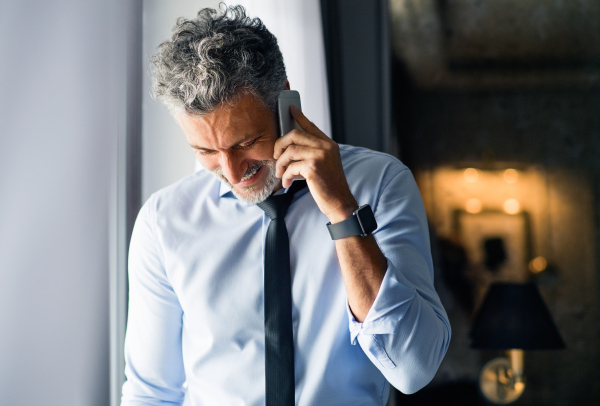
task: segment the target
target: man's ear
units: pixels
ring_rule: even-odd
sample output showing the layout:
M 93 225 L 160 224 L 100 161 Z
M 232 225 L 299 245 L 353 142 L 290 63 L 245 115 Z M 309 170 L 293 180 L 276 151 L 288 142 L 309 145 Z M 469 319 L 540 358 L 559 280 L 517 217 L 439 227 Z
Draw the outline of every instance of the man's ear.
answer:
M 284 87 L 283 91 L 284 90 L 290 90 L 290 84 L 288 80 L 286 80 Z

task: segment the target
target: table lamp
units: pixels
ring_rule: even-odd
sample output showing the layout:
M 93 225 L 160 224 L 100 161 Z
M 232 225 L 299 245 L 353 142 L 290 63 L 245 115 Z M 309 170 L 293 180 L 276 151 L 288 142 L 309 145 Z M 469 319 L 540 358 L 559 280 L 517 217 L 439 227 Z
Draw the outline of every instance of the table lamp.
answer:
M 565 349 L 565 344 L 535 284 L 495 283 L 490 286 L 475 318 L 470 333 L 472 348 L 483 349 L 502 350 L 506 351 L 506 357 L 496 358 L 486 363 L 481 372 L 479 382 L 482 393 L 490 401 L 497 404 L 510 404 L 520 397 L 525 388 L 524 365 L 524 350 L 540 350 Z

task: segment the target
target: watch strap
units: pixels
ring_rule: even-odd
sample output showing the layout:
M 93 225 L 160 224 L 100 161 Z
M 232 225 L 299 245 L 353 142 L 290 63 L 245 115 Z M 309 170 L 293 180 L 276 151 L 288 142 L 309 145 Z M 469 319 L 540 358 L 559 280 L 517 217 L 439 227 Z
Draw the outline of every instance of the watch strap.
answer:
M 378 228 L 375 220 L 373 212 L 370 206 L 367 204 L 360 207 L 354 212 L 352 216 L 347 219 L 335 224 L 328 223 L 327 226 L 332 239 L 335 240 L 357 235 L 365 236 Z
M 354 213 L 352 216 L 347 219 L 335 224 L 328 223 L 327 226 L 332 239 L 335 240 L 357 235 L 363 235 L 363 232 L 357 217 Z

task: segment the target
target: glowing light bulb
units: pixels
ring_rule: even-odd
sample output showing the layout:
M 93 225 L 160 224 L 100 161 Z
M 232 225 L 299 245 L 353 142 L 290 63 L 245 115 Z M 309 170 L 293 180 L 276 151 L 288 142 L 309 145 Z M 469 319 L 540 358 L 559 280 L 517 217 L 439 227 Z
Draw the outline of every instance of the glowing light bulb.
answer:
M 508 183 L 515 183 L 517 180 L 519 175 L 517 171 L 514 169 L 506 169 L 504 172 L 503 176 L 505 181 Z
M 468 200 L 467 201 L 465 207 L 466 211 L 469 213 L 473 213 L 473 214 L 481 212 L 482 208 L 481 200 L 473 198 Z
M 547 267 L 547 261 L 544 257 L 540 256 L 537 257 L 530 261 L 529 266 L 530 271 L 534 273 L 538 273 L 544 271 Z
M 509 214 L 514 214 L 518 213 L 520 209 L 520 205 L 518 201 L 515 199 L 509 199 L 504 202 L 504 211 Z
M 464 172 L 464 177 L 467 182 L 472 183 L 476 182 L 478 178 L 479 172 L 477 169 L 473 168 L 467 168 Z

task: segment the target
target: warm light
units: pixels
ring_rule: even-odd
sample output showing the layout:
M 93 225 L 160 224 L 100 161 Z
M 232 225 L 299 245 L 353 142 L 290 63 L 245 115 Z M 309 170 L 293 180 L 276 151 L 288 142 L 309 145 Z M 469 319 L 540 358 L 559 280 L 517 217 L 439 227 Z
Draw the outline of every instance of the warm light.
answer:
M 511 183 L 511 184 L 516 182 L 518 178 L 518 172 L 514 169 L 506 169 L 503 175 L 504 179 L 507 183 Z
M 514 214 L 518 213 L 520 209 L 520 205 L 518 201 L 515 199 L 509 199 L 504 202 L 504 211 L 509 214 Z
M 477 169 L 473 168 L 467 168 L 464 172 L 464 177 L 467 182 L 472 183 L 476 182 L 478 178 L 479 172 Z
M 544 257 L 540 256 L 537 257 L 530 261 L 529 266 L 530 271 L 534 273 L 538 273 L 544 271 L 547 267 L 547 261 Z
M 525 383 L 523 382 L 514 382 L 515 392 L 520 393 L 521 393 L 524 391 L 525 387 Z
M 480 200 L 473 198 L 474 199 L 469 199 L 466 203 L 466 204 L 465 208 L 468 213 L 474 213 L 472 214 L 479 213 L 482 209 L 482 205 Z

